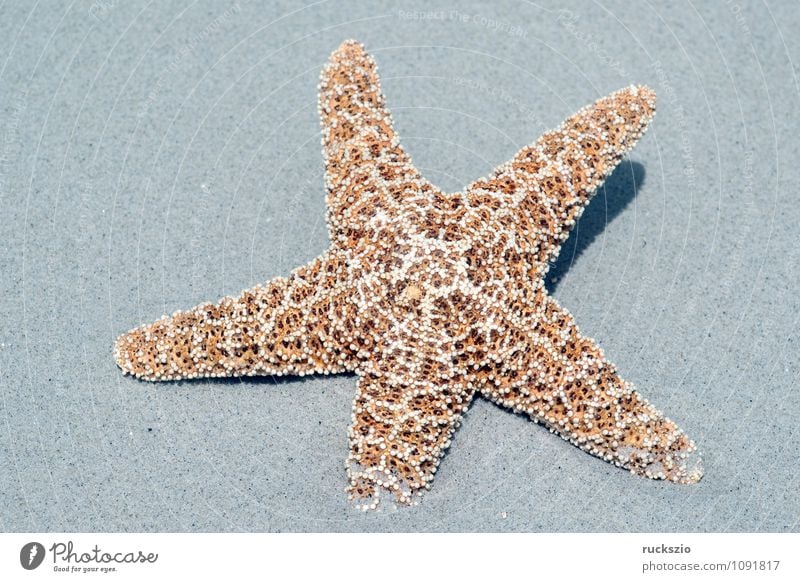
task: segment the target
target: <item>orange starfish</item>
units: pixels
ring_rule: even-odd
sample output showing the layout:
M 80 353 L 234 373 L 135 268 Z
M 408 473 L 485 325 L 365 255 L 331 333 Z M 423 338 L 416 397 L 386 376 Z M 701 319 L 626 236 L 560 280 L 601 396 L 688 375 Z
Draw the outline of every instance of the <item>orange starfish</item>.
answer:
M 401 504 L 428 488 L 461 417 L 476 394 L 532 418 L 582 449 L 642 476 L 684 483 L 698 482 L 703 472 L 694 443 L 623 380 L 593 341 L 581 335 L 570 314 L 548 295 L 542 282 L 552 260 L 594 192 L 639 139 L 654 115 L 655 93 L 646 87 L 633 86 L 612 94 L 583 109 L 462 192 L 447 195 L 423 178 L 399 143 L 380 88 L 375 63 L 360 44 L 348 40 L 334 52 L 321 77 L 319 109 L 322 121 L 331 247 L 314 261 L 262 286 L 161 319 L 119 337 L 114 358 L 124 371 L 147 381 L 207 377 L 355 372 L 359 378 L 349 434 L 351 451 L 346 462 L 350 496 L 365 508 L 377 506 L 381 491 L 390 491 Z

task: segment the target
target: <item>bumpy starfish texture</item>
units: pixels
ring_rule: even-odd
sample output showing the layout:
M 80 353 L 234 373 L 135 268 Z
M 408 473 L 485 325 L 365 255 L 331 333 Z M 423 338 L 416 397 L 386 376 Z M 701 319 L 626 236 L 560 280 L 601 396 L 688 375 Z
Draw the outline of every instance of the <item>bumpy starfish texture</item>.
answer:
M 655 113 L 655 95 L 649 88 L 631 85 L 582 109 L 490 174 L 457 193 L 445 194 L 422 177 L 400 145 L 382 95 L 374 61 L 357 42 L 347 41 L 333 54 L 321 77 L 319 107 L 323 129 L 330 249 L 304 267 L 215 304 L 207 303 L 133 330 L 117 339 L 114 358 L 125 372 L 149 381 L 207 377 L 355 372 L 359 380 L 349 433 L 350 453 L 346 463 L 350 496 L 364 508 L 377 506 L 381 492 L 390 491 L 399 503 L 408 503 L 429 486 L 463 414 L 476 394 L 530 417 L 589 453 L 643 476 L 693 484 L 703 473 L 694 443 L 619 376 L 593 340 L 581 335 L 570 314 L 546 293 L 543 281 L 550 264 L 592 195 L 642 135 Z

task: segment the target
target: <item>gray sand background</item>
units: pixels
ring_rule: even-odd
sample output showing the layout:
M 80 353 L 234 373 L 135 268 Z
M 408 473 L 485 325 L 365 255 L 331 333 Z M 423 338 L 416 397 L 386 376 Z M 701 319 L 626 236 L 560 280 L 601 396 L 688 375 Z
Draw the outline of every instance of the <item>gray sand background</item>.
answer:
M 621 2 L 368 3 L 364 2 L 96 2 L 4 2 L 0 13 L 0 531 L 797 531 L 800 526 L 798 346 L 798 236 L 800 15 L 793 1 Z M 590 206 L 552 271 L 548 286 L 629 380 L 694 437 L 704 454 L 706 477 L 693 488 L 642 480 L 585 454 L 531 422 L 478 399 L 467 415 L 430 491 L 419 506 L 361 515 L 346 501 L 344 462 L 355 377 L 142 383 L 121 375 L 111 357 L 116 335 L 162 315 L 281 276 L 325 250 L 327 240 L 316 89 L 320 70 L 331 51 L 347 38 L 361 39 L 378 61 L 388 101 L 404 143 L 426 176 L 450 192 L 483 175 L 582 105 L 630 83 L 648 83 L 659 92 L 659 111 L 651 130 Z

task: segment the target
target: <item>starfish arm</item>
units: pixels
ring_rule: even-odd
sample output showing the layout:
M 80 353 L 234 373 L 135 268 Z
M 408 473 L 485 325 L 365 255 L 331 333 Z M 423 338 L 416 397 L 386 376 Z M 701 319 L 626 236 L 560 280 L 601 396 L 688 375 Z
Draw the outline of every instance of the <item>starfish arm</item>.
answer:
M 304 266 L 295 269 L 288 278 L 280 277 L 245 291 L 236 298 L 226 297 L 215 304 L 206 303 L 135 329 L 119 337 L 114 348 L 115 360 L 124 372 L 145 380 L 153 381 L 203 377 L 329 373 L 351 370 L 352 354 L 344 343 L 352 314 L 348 312 L 345 259 L 340 253 L 328 252 Z
M 540 313 L 535 324 L 511 321 L 508 325 L 512 330 L 485 378 L 481 393 L 496 403 L 528 415 L 562 437 L 590 453 L 640 475 L 682 483 L 695 483 L 702 477 L 702 462 L 695 445 L 675 423 L 664 416 L 617 374 L 614 366 L 605 359 L 602 351 L 592 340 L 581 335 L 571 315 L 552 298 L 544 294 Z
M 512 216 L 519 234 L 537 253 L 539 262 L 544 265 L 556 258 L 560 247 L 591 198 L 629 150 L 633 148 L 647 128 L 655 113 L 655 93 L 645 86 L 631 86 L 611 94 L 580 110 L 554 130 L 546 133 L 534 143 L 518 152 L 512 160 L 496 168 L 488 178 L 482 178 L 468 186 L 467 191 L 471 198 L 497 208 L 505 201 L 512 200 Z
M 359 229 L 388 199 L 404 197 L 409 187 L 431 188 L 413 165 L 410 158 L 401 146 L 392 126 L 392 119 L 382 94 L 375 60 L 365 52 L 363 45 L 354 41 L 346 41 L 332 54 L 328 63 L 322 71 L 319 96 L 319 110 L 322 126 L 323 155 L 325 159 L 328 217 L 332 240 L 337 240 L 338 236 Z
M 441 458 L 450 444 L 453 433 L 462 415 L 468 407 L 474 394 L 474 388 L 464 381 L 450 379 L 432 382 L 425 379 L 426 372 L 431 366 L 423 364 L 419 372 L 359 372 L 358 392 L 353 405 L 352 425 L 349 430 L 350 452 L 346 465 L 350 484 L 348 490 L 350 497 L 364 509 L 377 507 L 381 492 L 391 492 L 398 503 L 407 504 L 429 487 Z

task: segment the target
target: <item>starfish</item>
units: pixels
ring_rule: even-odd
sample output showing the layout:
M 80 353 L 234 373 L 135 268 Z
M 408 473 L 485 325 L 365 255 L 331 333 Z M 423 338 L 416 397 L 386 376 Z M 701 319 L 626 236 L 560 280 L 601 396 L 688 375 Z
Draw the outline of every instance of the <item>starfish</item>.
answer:
M 359 377 L 349 433 L 350 452 L 346 462 L 350 497 L 363 509 L 377 507 L 382 492 L 392 494 L 395 502 L 410 503 L 428 489 L 465 411 L 477 394 L 531 419 L 590 453 L 641 476 L 689 484 L 702 478 L 702 464 L 694 443 L 622 378 L 594 341 L 582 335 L 569 312 L 547 293 L 543 280 L 558 250 L 594 193 L 645 131 L 655 112 L 655 92 L 644 86 L 629 86 L 585 107 L 493 171 L 457 193 L 444 193 L 422 176 L 400 144 L 380 87 L 375 62 L 358 42 L 346 41 L 332 54 L 321 75 L 319 98 L 331 247 L 305 266 L 234 296 L 179 312 L 119 336 L 113 354 L 123 372 L 151 381 L 237 376 L 354 373 Z

